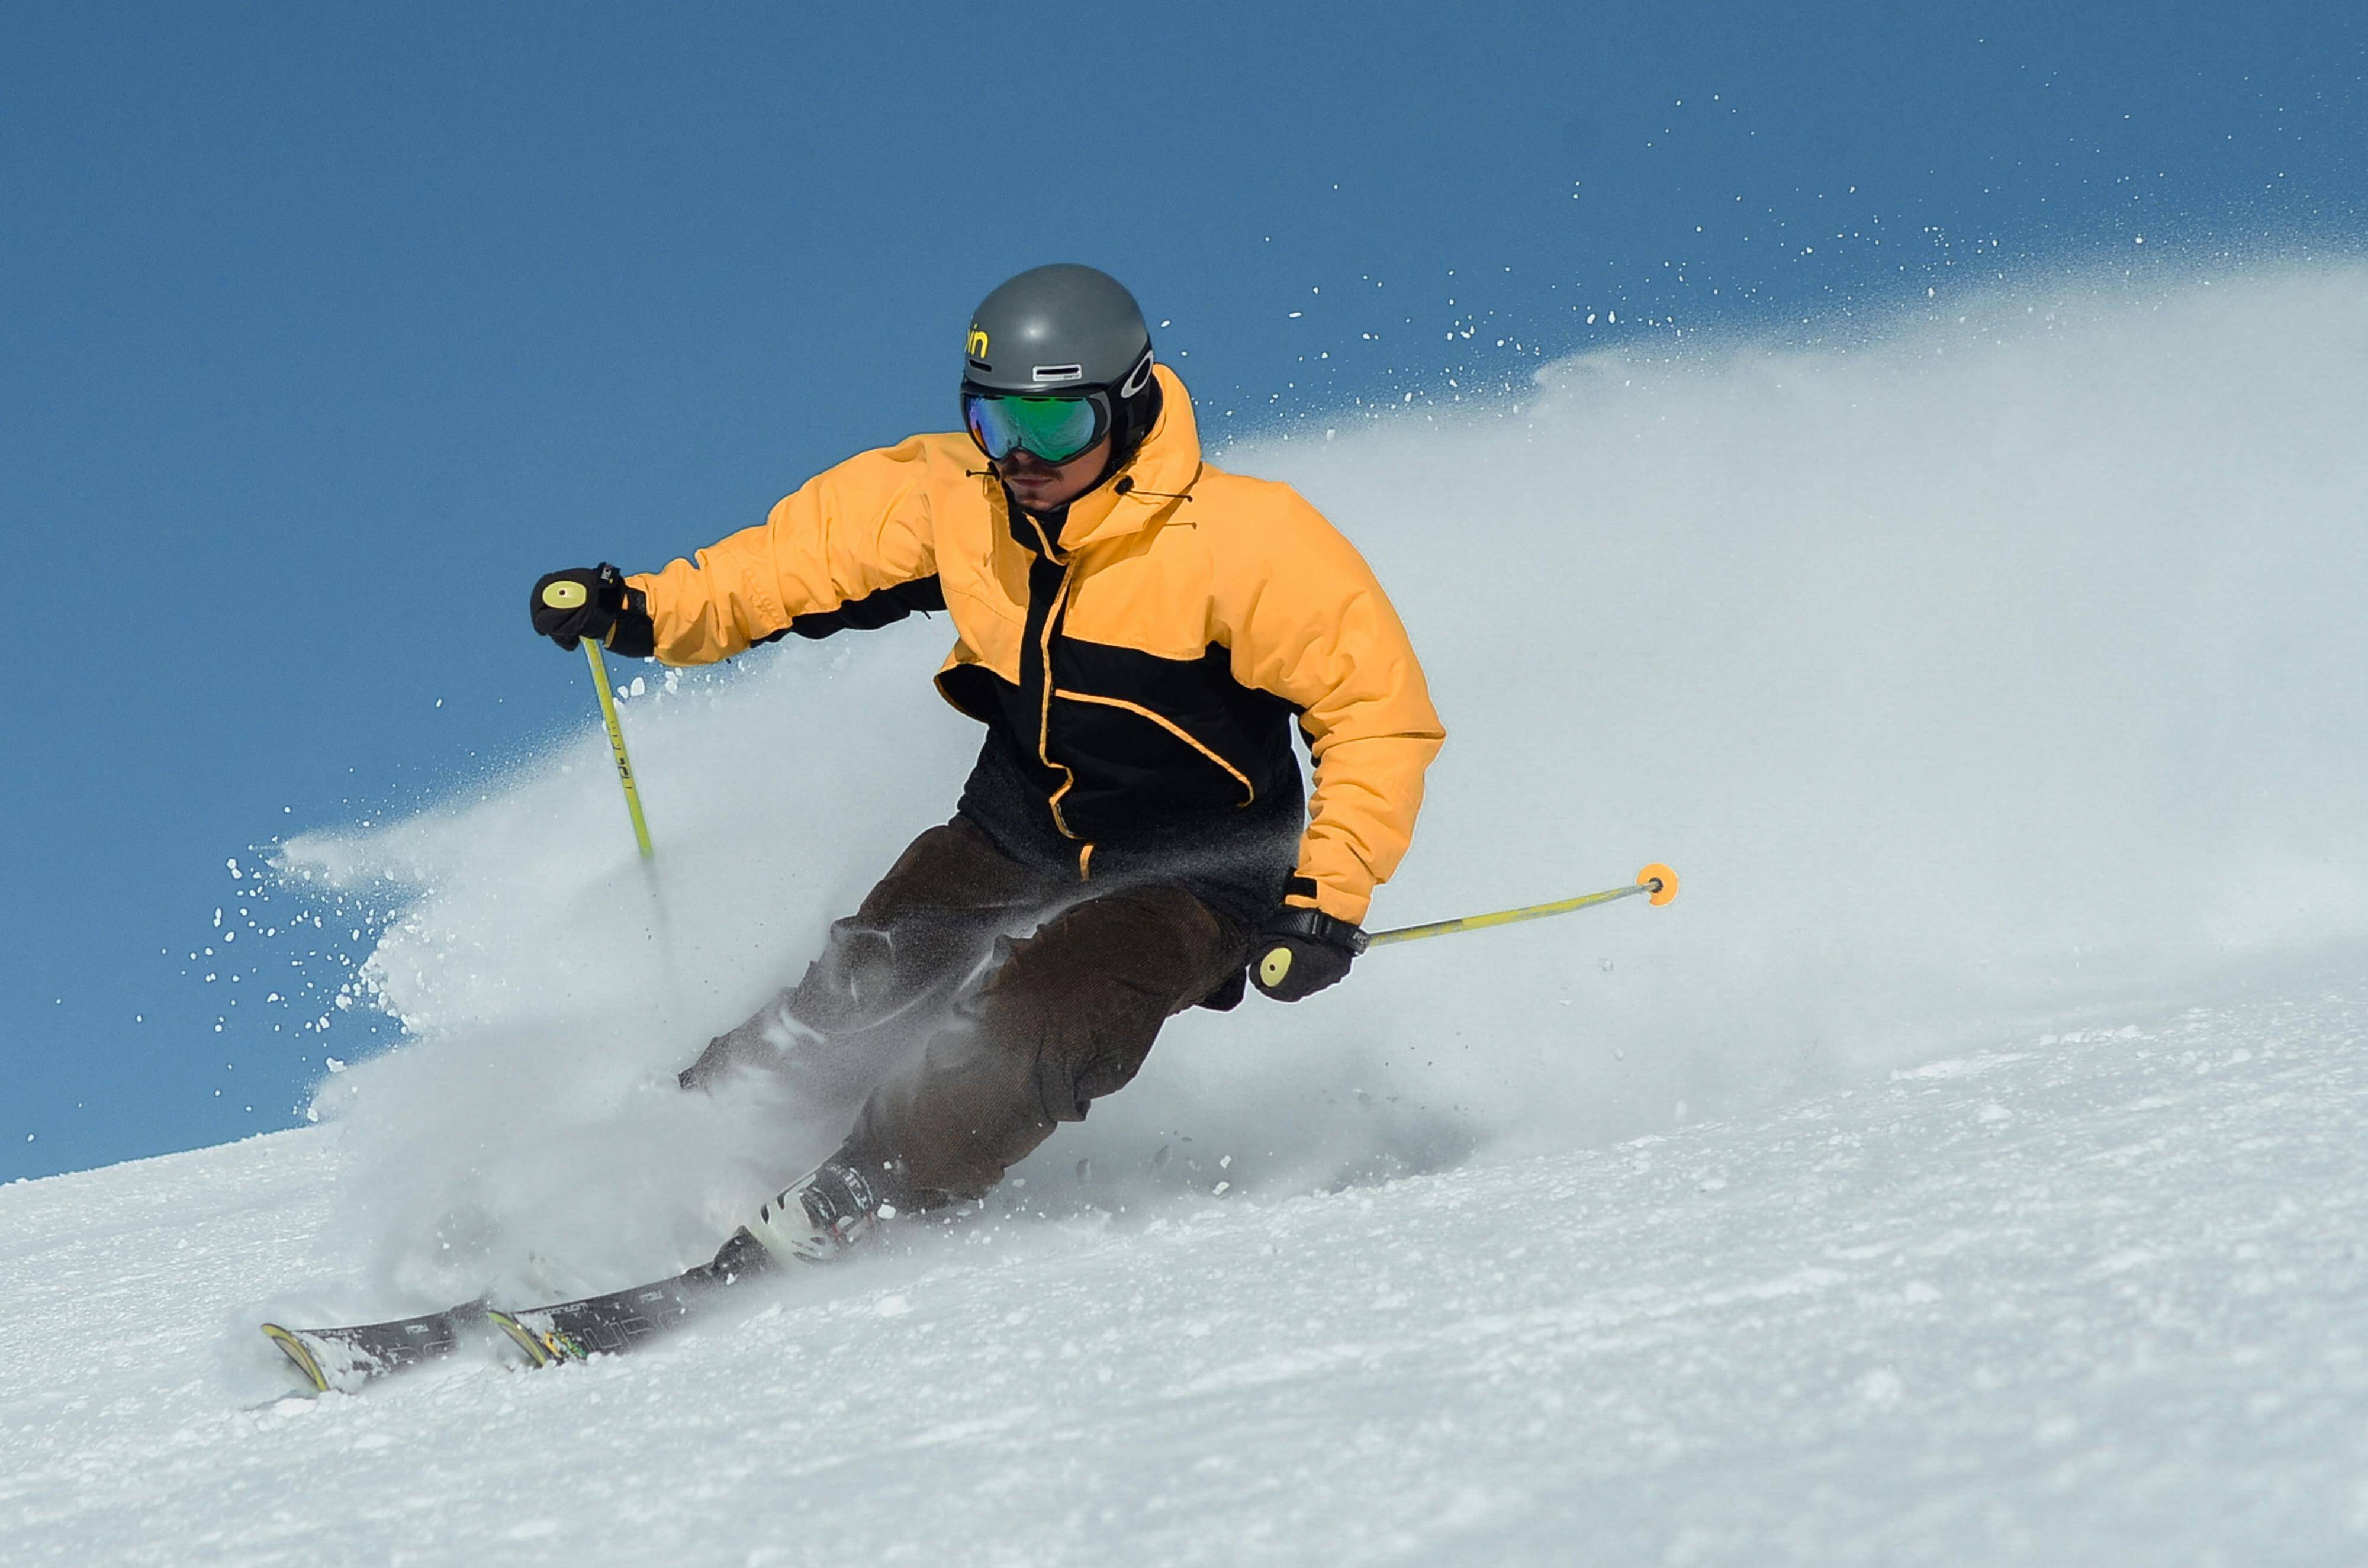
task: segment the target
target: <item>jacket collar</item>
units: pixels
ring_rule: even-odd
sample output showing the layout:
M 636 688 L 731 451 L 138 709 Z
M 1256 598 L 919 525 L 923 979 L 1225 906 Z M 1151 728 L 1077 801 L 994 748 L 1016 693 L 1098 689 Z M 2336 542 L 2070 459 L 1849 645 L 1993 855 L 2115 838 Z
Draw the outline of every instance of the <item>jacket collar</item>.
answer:
M 1108 480 L 1069 505 L 1060 543 L 1060 554 L 1071 555 L 1083 547 L 1141 531 L 1187 499 L 1202 469 L 1201 448 L 1190 399 L 1180 380 L 1165 364 L 1155 364 L 1154 372 L 1162 389 L 1162 409 L 1153 429 L 1131 460 Z M 1015 517 L 1012 530 L 1024 540 L 1034 531 Z

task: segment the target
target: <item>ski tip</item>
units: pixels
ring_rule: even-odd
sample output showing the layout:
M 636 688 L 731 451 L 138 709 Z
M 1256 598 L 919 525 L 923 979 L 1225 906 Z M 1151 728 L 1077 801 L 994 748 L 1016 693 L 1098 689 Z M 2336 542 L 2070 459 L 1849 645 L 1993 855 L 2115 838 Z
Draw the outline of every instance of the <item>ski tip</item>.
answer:
M 1668 865 L 1656 862 L 1646 866 L 1637 872 L 1636 884 L 1652 889 L 1648 903 L 1657 906 L 1666 905 L 1678 896 L 1679 883 L 1677 873 Z
M 261 1325 L 261 1331 L 278 1346 L 306 1378 L 315 1392 L 327 1392 L 330 1386 L 314 1356 L 295 1333 L 275 1324 L 266 1323 Z

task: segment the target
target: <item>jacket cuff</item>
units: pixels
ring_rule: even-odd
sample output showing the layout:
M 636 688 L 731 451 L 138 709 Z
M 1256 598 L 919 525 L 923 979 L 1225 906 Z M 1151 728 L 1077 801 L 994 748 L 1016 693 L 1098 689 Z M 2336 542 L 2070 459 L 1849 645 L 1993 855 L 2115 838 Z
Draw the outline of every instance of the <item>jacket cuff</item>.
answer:
M 619 612 L 604 642 L 608 648 L 622 656 L 636 658 L 650 658 L 655 654 L 655 623 L 647 608 L 646 596 L 639 586 L 628 585 L 625 591 L 625 604 Z
M 1283 903 L 1286 907 L 1315 910 L 1352 926 L 1361 926 L 1371 903 L 1371 893 L 1357 894 L 1323 883 L 1301 871 L 1292 876 L 1286 883 Z

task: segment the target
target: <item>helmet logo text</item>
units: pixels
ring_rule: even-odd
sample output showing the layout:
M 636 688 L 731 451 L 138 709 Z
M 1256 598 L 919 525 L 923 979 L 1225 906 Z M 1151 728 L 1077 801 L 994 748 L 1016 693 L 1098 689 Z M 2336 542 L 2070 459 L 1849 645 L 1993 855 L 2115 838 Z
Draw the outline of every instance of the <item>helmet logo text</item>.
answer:
M 1141 392 L 1149 380 L 1154 359 L 1152 351 L 1147 348 L 1120 389 L 1120 396 L 1130 398 Z
M 987 333 L 974 324 L 969 333 L 967 342 L 967 353 L 970 358 L 984 360 L 988 357 L 990 340 Z

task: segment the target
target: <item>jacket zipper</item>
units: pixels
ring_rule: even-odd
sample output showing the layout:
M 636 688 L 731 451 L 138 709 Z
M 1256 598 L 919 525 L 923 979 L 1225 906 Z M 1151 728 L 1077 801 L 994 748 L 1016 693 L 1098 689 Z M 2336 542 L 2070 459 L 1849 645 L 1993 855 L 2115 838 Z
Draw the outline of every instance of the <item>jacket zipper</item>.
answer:
M 1039 759 L 1048 768 L 1058 768 L 1064 776 L 1064 782 L 1047 800 L 1057 831 L 1073 840 L 1079 837 L 1068 825 L 1061 809 L 1061 800 L 1076 783 L 1075 772 L 1049 756 L 1049 732 L 1051 705 L 1055 694 L 1073 699 L 1117 707 L 1133 711 L 1174 733 L 1236 780 L 1245 790 L 1244 807 L 1255 801 L 1257 790 L 1239 770 L 1178 726 L 1135 703 L 1059 690 L 1052 665 L 1053 639 L 1063 611 L 1075 565 L 1075 555 L 1063 559 L 1033 515 L 1024 513 L 1042 545 L 1045 559 L 1060 562 L 1061 575 L 1042 628 L 1039 648 L 1042 689 L 1040 700 Z M 1081 842 L 1077 864 L 1080 882 L 1089 881 L 1093 842 Z

